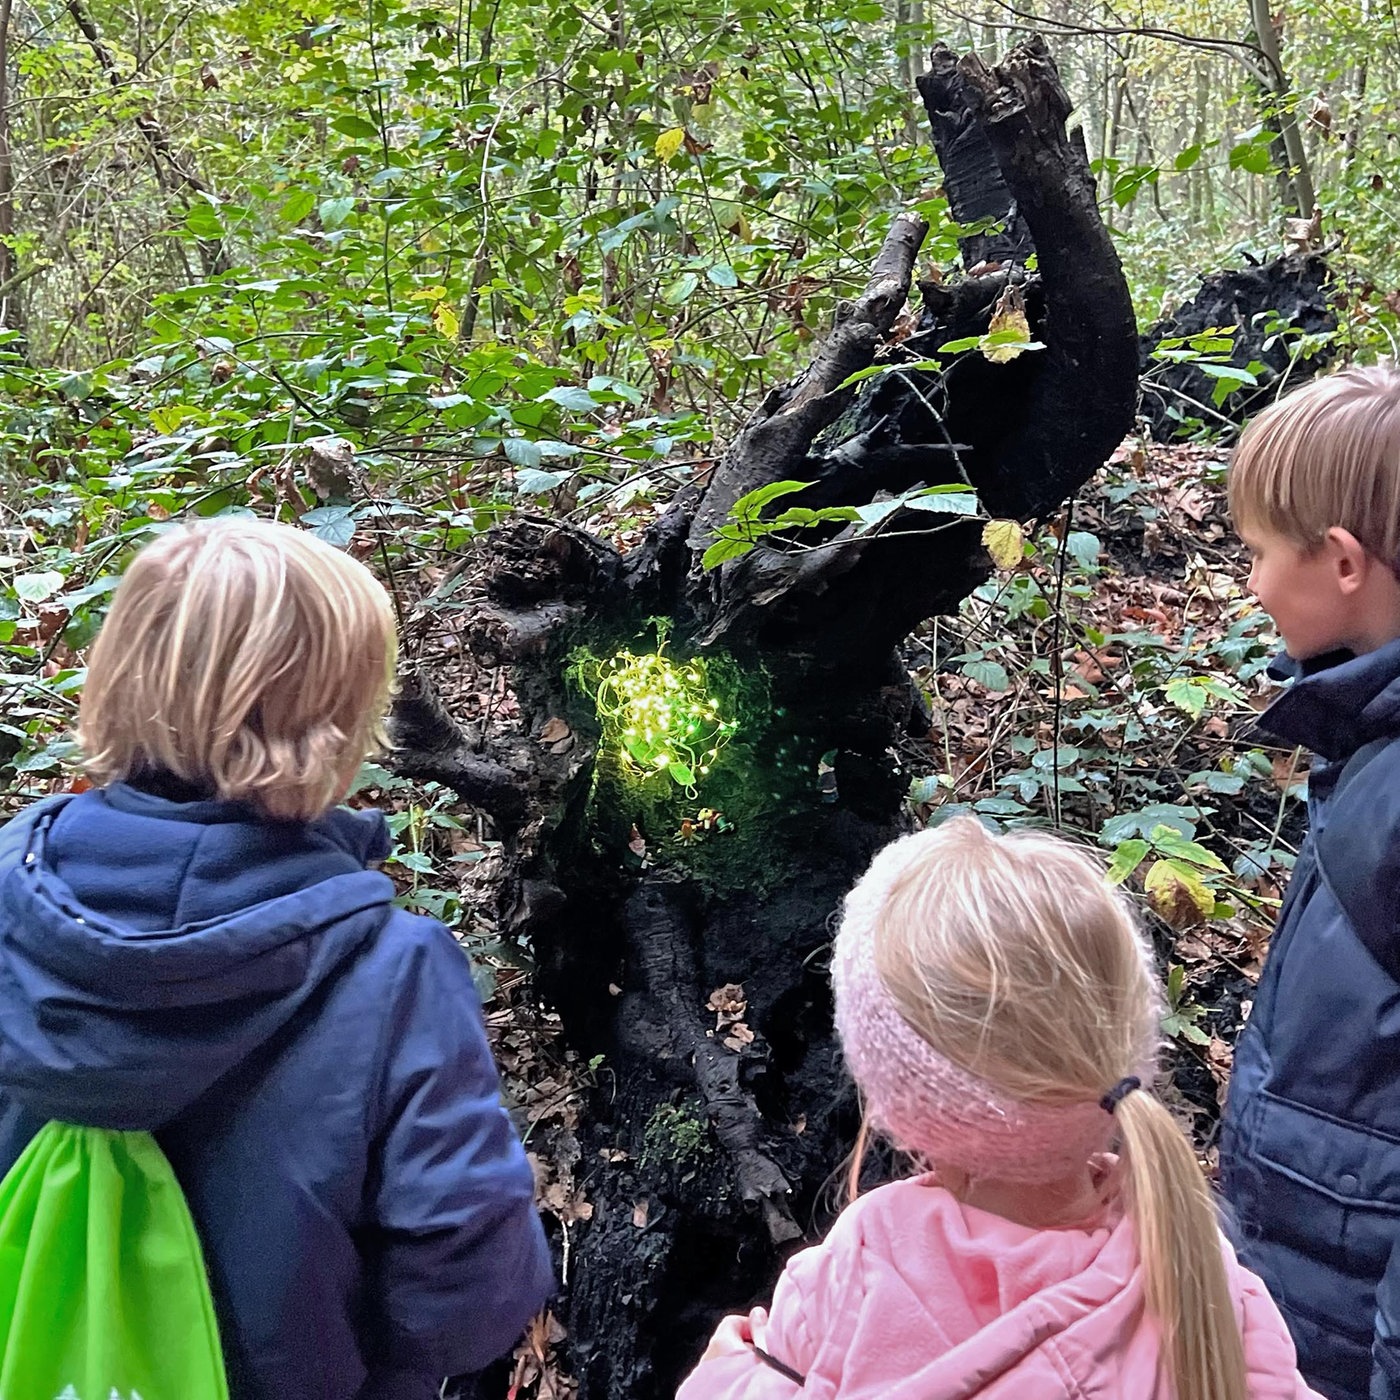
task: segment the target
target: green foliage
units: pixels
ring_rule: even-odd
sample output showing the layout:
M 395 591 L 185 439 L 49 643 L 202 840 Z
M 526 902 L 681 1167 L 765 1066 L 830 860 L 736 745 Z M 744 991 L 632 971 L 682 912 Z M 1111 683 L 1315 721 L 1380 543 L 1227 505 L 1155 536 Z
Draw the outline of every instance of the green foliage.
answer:
M 675 1104 L 659 1103 L 645 1125 L 640 1163 L 643 1167 L 667 1164 L 679 1166 L 692 1165 L 713 1155 L 714 1149 L 708 1122 L 701 1116 L 698 1106 L 690 1103 Z

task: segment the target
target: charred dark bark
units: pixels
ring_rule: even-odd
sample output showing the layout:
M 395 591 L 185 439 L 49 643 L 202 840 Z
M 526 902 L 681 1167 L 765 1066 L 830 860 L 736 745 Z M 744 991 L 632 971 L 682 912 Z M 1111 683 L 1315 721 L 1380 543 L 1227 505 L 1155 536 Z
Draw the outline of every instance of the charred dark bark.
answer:
M 1339 325 L 1333 298 L 1337 292 L 1327 262 L 1322 253 L 1293 253 L 1264 264 L 1216 273 L 1207 278 L 1195 297 L 1141 336 L 1142 392 L 1140 414 L 1152 436 L 1160 442 L 1194 430 L 1241 424 L 1280 395 L 1324 370 L 1338 352 L 1330 337 Z M 1177 361 L 1153 359 L 1163 341 L 1197 336 L 1209 330 L 1233 328 L 1233 349 L 1224 362 L 1242 371 L 1253 365 L 1257 385 L 1240 387 L 1218 404 L 1213 401 L 1218 380 L 1194 357 Z
M 918 332 L 896 339 L 925 226 L 912 214 L 896 217 L 862 293 L 837 311 L 835 326 L 804 375 L 768 394 L 704 487 L 681 497 L 626 558 L 570 527 L 526 517 L 493 530 L 466 561 L 452 599 L 473 620 L 465 637 L 484 663 L 509 668 L 520 711 L 517 731 L 469 736 L 419 695 L 400 706 L 396 733 L 415 771 L 433 773 L 494 810 L 509 846 L 498 922 L 506 935 L 531 939 L 541 993 L 557 1010 L 574 1046 L 607 1067 L 580 1149 L 593 1218 L 570 1228 L 570 1285 L 561 1309 L 585 1400 L 644 1400 L 671 1395 L 717 1315 L 766 1291 L 787 1248 L 822 1226 L 821 1192 L 857 1127 L 832 1031 L 825 953 L 839 901 L 876 849 L 903 828 L 905 779 L 890 754 L 920 712 L 894 649 L 916 622 L 955 605 L 989 573 L 978 518 L 930 513 L 927 500 L 893 507 L 882 519 L 772 535 L 708 573 L 700 560 L 742 495 L 782 479 L 811 483 L 783 504 L 866 507 L 922 487 L 961 482 L 991 516 L 1046 514 L 1084 482 L 1132 425 L 1138 354 L 1126 283 L 1096 209 L 1081 149 L 1064 132 L 1069 103 L 1044 44 L 1033 39 L 995 70 L 937 49 L 922 87 L 956 208 L 1006 221 L 1005 236 L 989 229 L 966 255 L 1007 265 L 923 290 Z M 657 649 L 656 617 L 665 619 L 666 656 L 696 659 L 739 728 L 690 793 L 631 771 L 585 681 L 590 658 Z M 983 334 L 1007 289 L 1024 300 L 1032 337 L 1045 346 L 998 365 L 976 351 L 939 353 L 945 342 Z M 739 985 L 741 1035 L 706 1002 L 725 984 Z M 499 773 L 514 773 L 526 795 L 523 813 L 501 798 Z M 878 363 L 886 372 L 850 384 L 851 375 Z M 904 368 L 929 357 L 943 361 L 937 372 Z

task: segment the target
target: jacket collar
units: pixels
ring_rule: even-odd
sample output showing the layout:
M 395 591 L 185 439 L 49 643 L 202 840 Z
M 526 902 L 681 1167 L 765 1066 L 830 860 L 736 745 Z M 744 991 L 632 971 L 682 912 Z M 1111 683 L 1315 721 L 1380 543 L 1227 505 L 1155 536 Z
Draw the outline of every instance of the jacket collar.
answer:
M 1278 679 L 1292 679 L 1292 685 L 1259 717 L 1259 728 L 1285 742 L 1300 745 L 1330 761 L 1342 760 L 1371 740 L 1400 735 L 1400 639 L 1358 657 L 1341 650 L 1300 663 L 1285 654 L 1276 659 L 1269 671 Z

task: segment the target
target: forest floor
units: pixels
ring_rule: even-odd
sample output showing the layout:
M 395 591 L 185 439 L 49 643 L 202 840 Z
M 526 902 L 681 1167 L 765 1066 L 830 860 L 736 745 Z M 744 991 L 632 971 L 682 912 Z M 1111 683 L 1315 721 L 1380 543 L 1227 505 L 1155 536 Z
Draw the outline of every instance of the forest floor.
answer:
M 1168 1051 L 1158 1090 L 1195 1139 L 1204 1165 L 1214 1170 L 1218 1125 L 1236 1038 L 1248 1014 L 1279 898 L 1303 828 L 1306 755 L 1269 746 L 1254 731 L 1256 716 L 1276 690 L 1264 671 L 1277 645 L 1269 623 L 1244 592 L 1248 558 L 1229 528 L 1223 496 L 1225 450 L 1207 444 L 1164 447 L 1133 439 L 1065 514 L 1030 535 L 1025 564 L 990 581 L 954 617 L 931 620 L 907 641 L 905 659 L 931 715 L 927 731 L 909 735 L 897 757 L 908 778 L 910 822 L 935 822 L 961 810 L 1001 824 L 1056 824 L 1096 842 L 1141 903 L 1160 957 L 1167 1004 L 1162 1030 Z M 590 1217 L 589 1173 L 577 1132 L 593 1095 L 609 1093 L 609 1068 L 600 1058 L 588 1063 L 564 1043 L 557 1020 L 532 994 L 529 949 L 514 947 L 492 920 L 501 849 L 485 822 L 446 792 L 371 769 L 362 797 L 389 809 L 400 847 L 391 868 L 410 903 L 451 923 L 473 956 L 502 1073 L 537 1173 L 541 1208 L 556 1222 L 567 1285 L 572 1228 Z M 514 722 L 514 703 L 501 672 L 479 670 L 460 638 L 461 615 L 439 610 L 410 629 L 411 659 L 429 671 L 453 714 L 477 733 Z M 562 1329 L 546 1317 L 517 1353 L 509 1396 L 563 1397 L 570 1387 L 551 1360 Z M 648 523 L 645 505 L 587 522 L 626 549 Z M 736 1019 L 717 988 L 710 1004 L 722 1026 Z M 565 725 L 540 740 L 565 746 L 573 741 Z

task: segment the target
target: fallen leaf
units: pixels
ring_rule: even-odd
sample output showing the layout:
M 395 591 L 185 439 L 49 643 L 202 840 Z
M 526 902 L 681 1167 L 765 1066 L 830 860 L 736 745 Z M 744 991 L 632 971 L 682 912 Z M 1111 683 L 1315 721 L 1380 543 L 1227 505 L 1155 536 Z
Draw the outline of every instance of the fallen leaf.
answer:
M 567 722 L 558 717 L 550 717 L 543 726 L 539 735 L 540 742 L 551 744 L 571 736 L 572 731 Z
M 1233 1060 L 1233 1047 L 1218 1036 L 1212 1036 L 1205 1052 L 1206 1063 L 1215 1081 L 1217 1101 L 1220 1107 L 1224 1110 Z
M 742 1015 L 747 1005 L 742 984 L 723 984 L 711 993 L 706 1005 L 709 1010 L 723 1014 Z
M 632 1222 L 637 1229 L 642 1229 L 647 1226 L 649 1218 L 649 1202 L 645 1197 L 633 1203 Z

